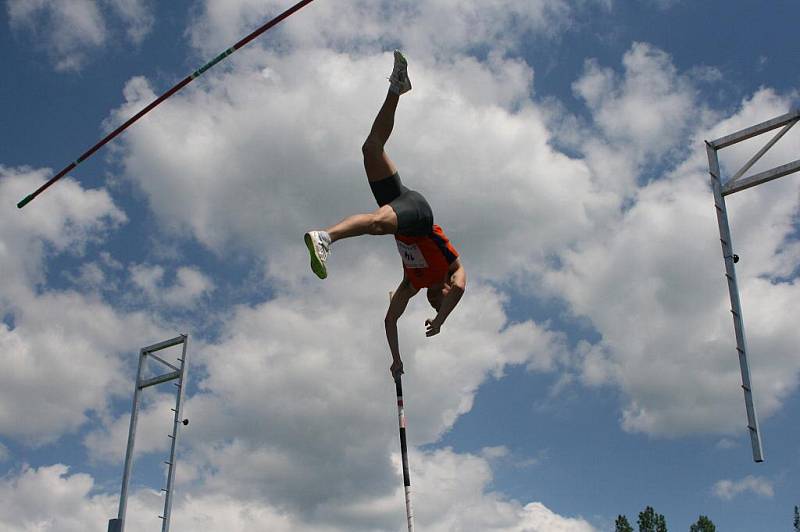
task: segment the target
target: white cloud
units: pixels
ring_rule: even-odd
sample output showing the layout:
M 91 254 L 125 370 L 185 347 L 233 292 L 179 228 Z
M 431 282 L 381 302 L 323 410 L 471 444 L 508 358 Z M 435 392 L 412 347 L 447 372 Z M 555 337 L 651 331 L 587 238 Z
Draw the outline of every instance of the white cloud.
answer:
M 302 53 L 270 56 L 173 98 L 125 138 L 129 152 L 125 157 L 126 173 L 144 191 L 157 218 L 174 232 L 192 236 L 219 254 L 242 248 L 268 257 L 271 274 L 297 279 L 304 272 L 293 266 L 302 260 L 298 234 L 313 226 L 331 224 L 350 213 L 375 209 L 363 172 L 360 148 L 387 88 L 383 73 L 391 64 L 391 54 L 352 57 L 321 50 L 307 50 Z M 437 218 L 462 254 L 470 275 L 498 280 L 539 268 L 544 258 L 602 221 L 613 198 L 597 193 L 587 167 L 552 150 L 543 117 L 529 102 L 531 70 L 520 61 L 495 58 L 485 64 L 458 56 L 440 64 L 414 63 L 415 89 L 403 100 L 388 148 L 407 185 L 420 189 L 433 205 Z M 145 80 L 138 78 L 130 82 L 126 91 L 127 104 L 116 115 L 121 120 L 154 96 Z M 372 239 L 371 245 L 391 249 L 390 243 Z M 562 215 L 564 204 L 572 205 L 569 218 Z M 298 108 L 314 111 L 298 115 Z M 348 242 L 336 249 L 353 246 Z
M 135 450 L 135 456 L 155 452 L 161 453 L 166 457 L 169 449 L 169 439 L 164 435 L 172 433 L 174 414 L 171 410 L 175 404 L 175 396 L 163 393 L 157 394 L 155 389 L 149 388 L 143 395 L 137 422 Z M 108 420 L 106 426 L 92 430 L 84 437 L 83 442 L 89 453 L 91 460 L 113 464 L 121 464 L 124 460 L 130 423 L 130 410 L 113 421 Z M 166 372 L 159 370 L 158 375 Z
M 747 117 L 758 104 L 762 115 L 786 103 L 786 98 L 765 94 L 743 103 L 740 119 L 723 117 L 699 103 L 696 74 L 679 72 L 665 52 L 645 43 L 635 43 L 623 58 L 621 75 L 590 61 L 574 88 L 592 112 L 591 129 L 581 134 L 583 159 L 570 158 L 552 148 L 551 115 L 531 100 L 533 73 L 523 62 L 490 54 L 484 63 L 457 54 L 440 60 L 435 54 L 409 57 L 415 89 L 403 98 L 388 149 L 407 184 L 423 191 L 462 256 L 472 279 L 502 283 L 565 300 L 576 318 L 588 318 L 604 339 L 595 345 L 582 344 L 576 355 L 583 383 L 619 385 L 625 396 L 621 423 L 628 430 L 663 436 L 700 432 L 729 432 L 742 425 L 737 361 L 731 355 L 732 335 L 705 166 L 702 138 Z M 264 257 L 269 277 L 287 291 L 299 288 L 309 275 L 299 235 L 307 229 L 328 225 L 350 213 L 374 208 L 365 182 L 358 149 L 380 103 L 391 56 L 364 49 L 345 55 L 302 42 L 303 50 L 242 55 L 228 72 L 220 71 L 173 99 L 126 138 L 125 173 L 145 194 L 155 215 L 176 234 L 191 236 L 219 254 L 244 249 Z M 762 324 L 750 317 L 752 351 L 777 353 L 752 368 L 760 412 L 769 416 L 796 386 L 798 365 L 786 347 L 797 339 L 787 319 Z M 788 181 L 752 205 L 769 215 L 746 217 L 752 230 L 774 232 L 757 243 L 752 263 L 769 264 L 768 272 L 786 272 L 800 248 L 781 243 L 791 226 L 796 194 Z M 383 269 L 393 255 L 389 239 L 365 238 L 335 245 L 331 261 L 331 279 L 347 284 L 343 272 L 352 262 L 373 260 Z M 744 300 L 763 302 L 758 314 L 771 315 L 793 298 L 794 284 L 744 279 L 752 274 L 741 268 Z M 116 113 L 118 122 L 155 96 L 144 79 L 134 79 L 126 89 L 127 104 Z M 470 406 L 466 403 L 442 413 L 443 427 Z M 216 5 L 223 20 L 238 20 L 243 11 Z M 203 20 L 216 28 L 220 23 L 213 15 Z M 177 207 L 169 198 L 185 198 Z M 375 22 L 369 10 L 360 15 Z
M 199 356 L 209 375 L 199 384 L 203 393 L 190 398 L 185 413 L 203 412 L 202 422 L 193 423 L 185 439 L 192 448 L 190 470 L 199 472 L 208 489 L 242 497 L 257 496 L 307 514 L 315 508 L 353 499 L 363 501 L 394 490 L 388 450 L 397 447 L 393 389 L 388 370 L 390 360 L 380 324 L 387 300 L 382 285 L 388 289 L 396 279 L 386 276 L 384 264 L 372 259 L 339 274 L 337 282 L 302 285 L 262 305 L 238 308 L 224 326 L 225 334 L 219 344 L 206 347 Z M 477 284 L 445 325 L 447 333 L 433 339 L 424 338 L 424 319 L 430 315 L 423 300 L 411 305 L 401 326 L 401 348 L 407 368 L 404 384 L 411 445 L 437 441 L 459 416 L 470 410 L 476 389 L 489 373 L 498 374 L 509 364 L 527 364 L 536 371 L 553 371 L 565 354 L 562 338 L 533 323 L 507 324 L 497 292 Z
M 712 489 L 713 494 L 720 499 L 729 501 L 746 492 L 750 492 L 761 497 L 770 498 L 774 497 L 774 490 L 773 483 L 764 477 L 749 475 L 739 480 L 730 480 L 724 479 L 716 482 Z
M 690 80 L 676 71 L 665 54 L 639 43 L 626 54 L 623 78 L 592 62 L 575 88 L 585 99 L 600 130 L 599 140 L 589 142 L 588 164 L 596 170 L 593 150 L 599 145 L 619 152 L 618 158 L 630 158 L 627 184 L 609 182 L 609 186 L 632 192 L 630 203 L 609 225 L 593 231 L 585 241 L 561 253 L 563 267 L 545 274 L 554 293 L 566 298 L 576 316 L 587 316 L 603 338 L 597 345 L 581 345 L 583 382 L 589 385 L 612 384 L 620 387 L 628 398 L 621 417 L 625 430 L 664 436 L 709 432 L 730 432 L 743 426 L 739 369 L 735 352 L 715 216 L 708 186 L 707 163 L 701 138 L 714 138 L 787 111 L 791 99 L 765 89 L 744 102 L 736 115 L 723 119 L 697 105 Z M 777 282 L 781 276 L 790 276 L 798 257 L 797 245 L 787 239 L 794 229 L 798 206 L 797 181 L 787 180 L 728 198 L 737 252 L 748 257 L 737 266 L 751 351 L 750 361 L 757 406 L 762 416 L 769 416 L 796 387 L 800 361 L 791 353 L 800 336 L 786 311 L 799 296 L 796 282 Z M 657 181 L 631 188 L 652 159 L 658 160 L 685 143 L 692 147 L 685 159 Z M 768 160 L 787 162 L 800 145 L 787 136 Z M 734 168 L 755 152 L 737 152 L 723 153 L 723 168 Z
M 495 492 L 487 492 L 487 488 L 492 479 L 491 470 L 487 461 L 476 456 L 454 453 L 449 448 L 429 453 L 414 453 L 411 458 L 414 465 L 411 470 L 415 512 L 419 529 L 445 532 L 455 530 L 476 530 L 498 532 L 591 532 L 595 530 L 589 523 L 580 518 L 570 518 L 558 515 L 540 503 L 522 504 Z M 402 489 L 398 489 L 394 500 L 402 500 Z
M 692 133 L 698 125 L 698 119 L 704 123 L 703 108 L 698 109 L 696 89 L 690 76 L 678 73 L 667 53 L 646 43 L 634 43 L 622 59 L 624 71 L 621 75 L 591 59 L 586 61 L 583 75 L 573 83 L 573 90 L 586 104 L 592 114 L 594 124 L 600 134 L 580 137 L 578 148 L 585 152 L 588 163 L 607 187 L 625 194 L 632 193 L 642 170 L 657 163 L 680 148 L 685 148 Z
M 204 296 L 210 294 L 214 289 L 214 282 L 197 268 L 183 266 L 176 270 L 174 282 L 169 286 L 165 281 L 166 270 L 160 265 L 151 266 L 142 264 L 134 264 L 130 269 L 132 282 L 143 291 L 149 300 L 155 304 L 161 304 L 176 307 L 187 307 L 193 305 Z
M 721 438 L 716 444 L 716 448 L 723 450 L 728 450 L 736 448 L 740 446 L 739 442 L 733 439 L 729 438 Z
M 456 530 L 480 530 L 490 532 L 594 532 L 594 528 L 583 519 L 560 516 L 540 503 L 521 504 L 496 493 L 483 493 L 492 478 L 488 466 L 481 458 L 443 451 L 415 456 L 414 498 L 417 528 L 445 532 Z M 387 496 L 369 501 L 350 500 L 320 508 L 315 519 L 308 520 L 251 497 L 234 497 L 229 494 L 177 491 L 173 507 L 171 529 L 180 532 L 201 530 L 209 532 L 242 532 L 250 530 L 329 532 L 385 531 L 396 530 L 404 526 L 405 517 L 402 487 Z M 7 532 L 26 532 L 32 530 L 54 530 L 74 532 L 104 528 L 109 519 L 117 515 L 118 494 L 98 493 L 93 477 L 80 473 L 71 473 L 64 464 L 35 468 L 24 467 L 17 473 L 0 479 L 0 527 Z M 158 526 L 164 498 L 152 490 L 132 490 L 129 497 L 126 530 L 140 532 Z
M 0 477 L 0 528 L 5 532 L 28 532 L 33 531 L 84 532 L 88 530 L 105 530 L 109 519 L 117 517 L 119 494 L 97 493 L 99 487 L 91 476 L 84 473 L 70 472 L 70 468 L 62 463 L 36 468 L 23 466 L 19 472 Z M 158 517 L 163 507 L 163 499 L 157 491 L 133 491 L 129 497 L 126 527 L 129 532 L 142 532 L 161 525 Z
M 139 43 L 150 30 L 154 21 L 149 0 L 106 0 L 100 3 L 90 0 L 8 0 L 7 7 L 11 28 L 18 31 L 26 31 L 32 33 L 31 38 L 37 42 L 41 41 L 54 63 L 57 71 L 77 71 L 82 69 L 88 61 L 91 53 L 106 44 L 114 29 L 109 29 L 108 15 L 103 9 L 107 4 L 122 21 L 127 28 L 128 36 L 132 42 Z
M 155 19 L 153 12 L 152 0 L 106 0 L 115 12 L 127 26 L 126 30 L 129 38 L 134 43 L 139 45 L 152 29 Z
M 13 316 L 13 326 L 0 322 L 0 359 L 5 370 L 0 377 L 0 435 L 41 443 L 52 441 L 64 433 L 73 431 L 87 421 L 87 411 L 104 409 L 108 399 L 123 389 L 128 390 L 129 379 L 124 379 L 125 363 L 119 353 L 129 353 L 161 332 L 144 313 L 119 313 L 93 294 L 83 295 L 73 291 L 40 290 L 47 282 L 46 262 L 60 253 L 81 256 L 89 245 L 102 241 L 106 234 L 125 221 L 125 216 L 113 203 L 105 191 L 81 189 L 73 180 L 65 179 L 39 199 L 36 205 L 23 210 L 5 209 L 0 213 L 0 261 L 3 271 L 0 281 L 0 313 Z M 0 204 L 11 205 L 43 182 L 44 172 L 0 167 Z
M 98 499 L 90 500 L 87 505 L 86 498 L 94 486 L 93 478 L 84 474 L 68 475 L 68 468 L 61 464 L 37 469 L 23 469 L 18 475 L 0 480 L 0 528 L 9 532 L 21 532 L 31 530 L 52 530 L 57 526 L 58 531 L 71 532 L 83 532 L 90 523 L 91 528 L 96 528 L 98 523 L 108 522 L 109 511 L 103 511 L 109 506 Z
M 502 0 L 489 3 L 478 0 L 440 0 L 419 3 L 412 0 L 380 1 L 357 0 L 345 3 L 315 2 L 273 31 L 295 46 L 305 48 L 326 47 L 339 50 L 373 51 L 399 45 L 413 55 L 445 57 L 486 46 L 501 52 L 516 50 L 527 33 L 552 37 L 570 28 L 580 12 L 575 3 L 562 0 Z M 206 55 L 226 48 L 287 8 L 286 3 L 278 1 L 237 0 L 233 1 L 206 0 L 191 30 L 192 43 Z M 607 0 L 577 2 L 578 6 L 595 3 L 609 9 Z M 269 48 L 277 38 L 271 34 L 259 41 Z

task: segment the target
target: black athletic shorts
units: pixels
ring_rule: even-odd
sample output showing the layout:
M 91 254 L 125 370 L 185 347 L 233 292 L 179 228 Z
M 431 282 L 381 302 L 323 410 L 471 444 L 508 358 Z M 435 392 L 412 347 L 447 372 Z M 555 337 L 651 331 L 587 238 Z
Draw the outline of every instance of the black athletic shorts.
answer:
M 398 234 L 408 236 L 423 236 L 431 234 L 433 229 L 433 214 L 430 206 L 424 197 L 419 192 L 409 189 L 402 184 L 398 172 L 386 178 L 378 181 L 370 181 L 370 187 L 379 206 L 389 204 L 395 212 L 398 218 Z

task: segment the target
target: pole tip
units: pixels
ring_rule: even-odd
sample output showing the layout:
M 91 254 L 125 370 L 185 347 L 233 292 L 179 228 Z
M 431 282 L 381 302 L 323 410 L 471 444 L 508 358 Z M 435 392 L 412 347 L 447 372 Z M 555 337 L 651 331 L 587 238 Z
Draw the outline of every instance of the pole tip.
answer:
M 17 209 L 21 209 L 34 199 L 35 195 L 31 194 L 27 196 L 17 204 Z

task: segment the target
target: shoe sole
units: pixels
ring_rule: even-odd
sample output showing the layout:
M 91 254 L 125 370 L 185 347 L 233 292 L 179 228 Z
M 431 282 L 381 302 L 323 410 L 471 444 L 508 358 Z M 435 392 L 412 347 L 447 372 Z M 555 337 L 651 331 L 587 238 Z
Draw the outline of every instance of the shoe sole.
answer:
M 321 279 L 325 279 L 327 276 L 326 267 L 317 257 L 313 241 L 310 234 L 306 233 L 304 236 L 304 240 L 310 254 L 310 262 L 312 271 Z

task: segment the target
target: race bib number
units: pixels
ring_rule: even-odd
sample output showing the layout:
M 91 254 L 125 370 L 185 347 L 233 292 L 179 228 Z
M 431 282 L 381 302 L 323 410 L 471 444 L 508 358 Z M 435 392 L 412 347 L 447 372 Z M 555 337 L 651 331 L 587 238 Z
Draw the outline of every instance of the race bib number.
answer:
M 419 247 L 415 244 L 406 244 L 396 239 L 397 246 L 403 262 L 404 266 L 410 268 L 427 268 L 428 265 Z

